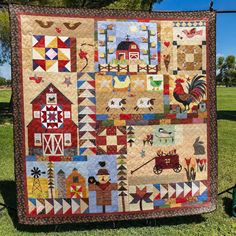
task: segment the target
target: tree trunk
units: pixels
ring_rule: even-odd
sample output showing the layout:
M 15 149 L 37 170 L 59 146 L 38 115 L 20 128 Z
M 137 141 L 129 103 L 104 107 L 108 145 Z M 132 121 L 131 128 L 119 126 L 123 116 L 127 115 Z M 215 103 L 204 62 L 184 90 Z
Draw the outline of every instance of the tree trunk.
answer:
M 141 199 L 139 203 L 140 209 L 142 212 L 143 210 L 142 203 L 143 199 Z
M 122 196 L 122 204 L 123 212 L 127 211 L 125 209 L 125 198 L 126 197 Z
M 50 188 L 51 198 L 53 198 L 53 188 Z

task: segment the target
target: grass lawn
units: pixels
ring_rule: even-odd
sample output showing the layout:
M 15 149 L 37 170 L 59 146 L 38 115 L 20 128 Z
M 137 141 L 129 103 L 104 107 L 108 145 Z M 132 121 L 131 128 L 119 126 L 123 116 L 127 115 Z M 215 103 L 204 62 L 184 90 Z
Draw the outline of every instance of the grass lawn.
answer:
M 114 225 L 112 222 L 106 223 L 96 223 L 77 225 L 65 225 L 56 227 L 52 226 L 33 227 L 31 226 L 21 226 L 17 224 L 16 213 L 10 210 L 8 212 L 6 209 L 0 212 L 0 235 L 30 235 L 34 234 L 39 235 L 64 235 L 68 236 L 73 235 L 140 235 L 187 235 L 236 235 L 236 218 L 233 218 L 231 214 L 232 195 L 226 194 L 218 197 L 218 208 L 214 212 L 196 216 L 190 216 L 151 220 L 143 220 L 124 222 L 118 222 Z M 219 175 L 218 180 L 219 192 L 230 187 L 236 183 L 236 156 L 235 152 L 236 116 L 236 88 L 218 88 L 217 92 L 218 98 L 218 126 L 219 154 L 218 159 Z M 11 120 L 8 120 L 0 125 L 0 203 L 4 200 L 6 204 L 16 207 L 15 198 L 14 168 L 13 153 L 13 140 Z M 10 91 L 0 91 L 0 110 L 3 103 L 9 102 L 10 98 Z

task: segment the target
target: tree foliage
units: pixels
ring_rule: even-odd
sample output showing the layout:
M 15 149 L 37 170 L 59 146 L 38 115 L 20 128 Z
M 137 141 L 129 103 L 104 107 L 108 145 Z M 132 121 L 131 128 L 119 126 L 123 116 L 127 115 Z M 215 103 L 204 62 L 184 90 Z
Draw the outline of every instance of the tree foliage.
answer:
M 11 80 L 7 80 L 6 78 L 0 76 L 0 86 L 6 86 L 10 87 L 11 85 Z
M 0 65 L 6 63 L 6 62 L 10 62 L 10 39 L 9 35 L 10 33 L 9 18 L 8 11 L 5 9 L 4 9 L 0 11 Z
M 230 55 L 225 58 L 223 57 L 222 56 L 217 59 L 217 68 L 218 72 L 217 77 L 217 83 L 219 84 L 223 84 L 227 87 L 236 86 L 236 61 L 235 56 L 231 55 Z

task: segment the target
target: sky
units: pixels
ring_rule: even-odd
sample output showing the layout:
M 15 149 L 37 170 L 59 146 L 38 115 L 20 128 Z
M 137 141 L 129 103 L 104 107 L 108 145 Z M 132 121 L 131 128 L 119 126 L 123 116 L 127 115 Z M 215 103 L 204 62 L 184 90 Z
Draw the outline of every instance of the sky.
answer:
M 235 26 L 236 18 L 236 14 L 231 14 L 217 14 L 217 42 L 216 46 L 217 56 L 236 55 L 236 33 Z M 178 10 L 176 11 L 199 10 L 205 10 L 209 9 L 210 0 L 163 0 L 163 2 L 159 4 L 154 4 L 153 9 L 155 11 L 162 11 L 160 10 L 166 11 L 170 10 L 171 11 Z M 219 10 L 236 10 L 236 0 L 214 0 L 214 9 Z M 10 79 L 11 75 L 10 70 L 11 68 L 9 64 L 6 64 L 0 67 L 0 76 Z
M 236 21 L 236 13 L 228 13 L 226 14 L 217 14 L 217 18 L 216 33 L 217 31 L 216 46 L 217 56 L 221 56 L 234 55 L 236 56 L 236 32 L 234 29 L 234 25 Z M 153 4 L 153 11 L 159 11 L 164 10 L 162 11 L 172 10 L 182 11 L 195 10 L 208 10 L 209 6 L 210 0 L 163 0 L 163 2 L 159 4 Z M 236 10 L 236 0 L 214 0 L 214 4 L 213 8 L 216 10 Z

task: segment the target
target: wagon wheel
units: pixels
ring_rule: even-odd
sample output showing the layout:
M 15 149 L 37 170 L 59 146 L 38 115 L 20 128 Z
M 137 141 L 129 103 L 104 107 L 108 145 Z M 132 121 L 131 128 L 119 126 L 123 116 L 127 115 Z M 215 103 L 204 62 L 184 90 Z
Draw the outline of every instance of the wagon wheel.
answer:
M 156 166 L 153 167 L 153 172 L 158 175 L 162 173 L 162 169 L 161 169 Z
M 182 170 L 182 166 L 179 164 L 177 168 L 173 168 L 174 172 L 178 173 Z

